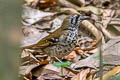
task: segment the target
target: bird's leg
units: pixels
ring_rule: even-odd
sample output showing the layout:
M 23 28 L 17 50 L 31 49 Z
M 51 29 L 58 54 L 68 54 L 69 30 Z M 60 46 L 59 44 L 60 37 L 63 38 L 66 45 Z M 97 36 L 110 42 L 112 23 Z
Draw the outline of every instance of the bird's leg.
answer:
M 58 57 L 54 56 L 54 57 L 58 62 L 62 62 Z
M 59 58 L 55 56 L 54 58 L 59 62 L 62 63 L 62 62 Z M 63 67 L 61 67 L 61 76 L 63 76 Z
M 49 64 L 53 64 L 54 60 L 53 57 L 49 57 L 50 61 L 49 60 Z
M 53 64 L 54 61 L 62 62 L 60 59 L 55 56 L 53 57 L 49 57 L 50 61 L 48 62 L 51 64 Z

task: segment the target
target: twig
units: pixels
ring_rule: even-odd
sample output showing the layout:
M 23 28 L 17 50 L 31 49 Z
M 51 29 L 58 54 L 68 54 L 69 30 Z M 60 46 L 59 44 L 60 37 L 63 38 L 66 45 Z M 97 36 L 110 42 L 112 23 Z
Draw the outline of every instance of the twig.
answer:
M 102 43 L 99 44 L 101 44 L 100 47 L 99 51 L 100 61 L 100 73 L 99 71 L 100 75 L 100 80 L 103 80 L 103 59 L 102 50 L 102 46 L 101 48 Z

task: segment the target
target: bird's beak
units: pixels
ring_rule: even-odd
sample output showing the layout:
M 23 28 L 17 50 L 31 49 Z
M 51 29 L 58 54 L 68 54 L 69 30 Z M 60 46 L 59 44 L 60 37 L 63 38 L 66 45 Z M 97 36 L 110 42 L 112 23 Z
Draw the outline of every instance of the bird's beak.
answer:
M 91 18 L 88 16 L 81 16 L 81 20 L 87 20 Z

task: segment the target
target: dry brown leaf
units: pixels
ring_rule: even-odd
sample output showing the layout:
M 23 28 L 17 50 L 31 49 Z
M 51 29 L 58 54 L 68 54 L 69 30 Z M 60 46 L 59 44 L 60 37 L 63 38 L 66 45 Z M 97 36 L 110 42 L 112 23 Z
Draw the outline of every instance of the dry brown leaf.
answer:
M 85 7 L 77 8 L 78 11 L 82 11 L 89 12 L 89 11 L 94 13 L 95 14 L 101 14 L 102 13 L 101 9 L 91 6 L 89 6 Z
M 86 1 L 84 0 L 69 0 L 70 2 L 80 6 L 84 6 Z
M 49 8 L 54 5 L 56 4 L 56 0 L 36 0 L 32 3 L 32 7 L 37 8 L 35 7 L 39 7 L 41 9 Z
M 113 70 L 112 70 L 103 75 L 103 80 L 106 80 L 112 76 L 120 72 L 120 66 L 115 67 Z M 98 78 L 94 79 L 92 80 L 101 80 Z
M 35 35 L 39 33 L 39 30 L 32 26 L 23 26 L 22 31 L 25 37 L 32 36 L 30 35 Z
M 78 11 L 72 8 L 60 8 L 60 10 L 61 12 L 65 12 L 69 14 L 79 14 L 81 13 L 77 12 Z
M 38 62 L 42 65 L 44 64 L 48 64 L 49 62 L 49 60 L 46 60 Z
M 29 56 L 30 55 L 28 51 L 27 50 L 26 48 L 25 51 L 24 49 L 21 55 L 21 58 L 24 58 Z
M 81 5 L 85 5 L 85 0 L 77 0 Z
M 73 50 L 79 51 L 77 50 L 81 50 L 81 51 L 83 50 L 79 47 L 77 47 Z
M 23 6 L 24 8 L 22 17 L 24 21 L 23 22 L 24 25 L 31 25 L 38 22 L 38 21 L 42 21 L 43 19 L 44 18 L 48 16 L 52 16 L 56 13 L 48 12 L 44 12 L 40 10 L 34 9 L 26 5 Z
M 59 74 L 61 70 L 62 69 L 55 66 L 51 65 L 53 64 L 49 64 L 44 67 L 44 72 L 43 70 L 44 73 L 42 74 L 55 74 L 59 75 Z
M 58 0 L 58 4 L 62 4 L 60 5 L 64 6 L 76 9 L 79 8 L 77 5 L 75 5 L 72 3 L 66 0 Z
M 28 75 L 31 71 L 33 69 L 39 66 L 39 64 L 30 64 L 32 65 L 20 66 L 19 70 L 19 74 L 22 75 Z
M 81 71 L 81 72 L 71 79 L 72 80 L 87 80 L 87 76 L 90 71 L 90 68 L 86 69 Z
M 62 77 L 59 76 L 55 74 L 45 74 L 43 75 L 42 75 L 45 80 L 62 80 Z M 38 79 L 39 79 L 39 78 L 38 77 Z
M 48 64 L 44 66 L 40 66 L 36 68 L 33 70 L 32 71 L 33 76 L 34 76 L 39 79 L 39 78 L 43 77 L 41 78 L 45 78 L 46 75 L 47 77 L 47 73 L 49 77 L 52 76 L 56 75 L 60 75 L 61 68 L 59 68 L 55 66 L 52 65 L 52 64 Z M 49 74 L 50 74 L 50 75 L 49 76 Z
M 55 66 L 51 65 L 53 64 L 49 64 L 43 67 L 45 68 L 41 69 L 43 70 L 39 72 L 42 74 L 39 75 L 37 79 L 39 80 L 42 79 L 61 79 L 60 75 L 59 77 L 61 70 L 62 69 Z M 35 72 L 34 74 L 36 74 Z
M 44 32 L 34 35 L 24 38 L 24 39 L 21 44 L 22 49 L 23 48 L 32 47 L 34 45 L 38 45 L 36 44 L 40 42 L 39 41 L 43 39 L 45 37 L 49 35 L 47 32 Z
M 76 57 L 77 57 L 76 52 L 74 51 L 72 51 L 69 55 L 65 56 L 65 60 L 66 59 L 70 61 Z
M 90 74 L 87 79 L 88 80 L 93 80 L 93 78 L 94 74 L 98 71 L 93 69 L 92 69 L 90 73 L 88 74 Z
M 25 49 L 24 49 L 21 55 L 21 63 L 22 67 L 24 64 L 24 66 L 30 64 L 34 64 L 39 63 L 39 60 L 32 54 L 33 50 Z
M 115 29 L 119 32 L 120 32 L 120 26 L 114 26 Z

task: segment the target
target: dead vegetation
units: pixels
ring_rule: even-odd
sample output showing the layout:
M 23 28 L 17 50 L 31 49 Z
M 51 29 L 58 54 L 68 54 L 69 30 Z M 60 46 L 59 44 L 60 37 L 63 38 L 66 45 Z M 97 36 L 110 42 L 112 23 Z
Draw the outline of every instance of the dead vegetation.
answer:
M 21 64 L 19 70 L 20 77 L 24 79 L 25 80 L 101 80 L 119 80 L 120 78 L 120 17 L 120 1 L 118 0 L 65 0 L 25 0 L 25 2 L 23 5 L 22 23 L 23 25 L 22 29 L 24 37 L 24 38 L 21 43 L 21 49 L 23 50 L 21 54 Z M 39 46 L 41 46 L 44 41 L 46 37 L 52 33 L 54 34 L 54 31 L 61 27 L 61 25 L 64 19 L 71 14 L 76 14 L 85 15 L 90 17 L 90 20 L 84 20 L 80 26 L 79 29 L 79 35 L 78 42 L 75 49 L 69 54 L 70 55 L 65 56 L 63 62 L 54 62 L 53 64 L 49 64 L 50 60 L 49 61 L 49 56 L 45 54 L 41 51 Z M 100 79 L 102 75 L 103 79 Z M 40 49 L 35 49 L 35 48 L 39 48 Z

